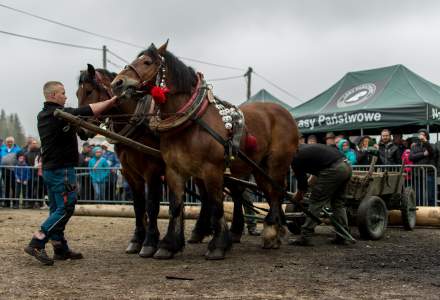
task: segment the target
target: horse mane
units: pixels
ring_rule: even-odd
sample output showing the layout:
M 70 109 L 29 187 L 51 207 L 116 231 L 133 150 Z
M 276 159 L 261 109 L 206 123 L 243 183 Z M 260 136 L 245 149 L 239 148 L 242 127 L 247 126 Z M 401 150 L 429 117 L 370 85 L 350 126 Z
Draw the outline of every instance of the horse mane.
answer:
M 78 83 L 79 85 L 87 83 L 89 83 L 95 86 L 95 87 L 99 87 L 99 86 L 94 77 L 92 78 L 87 70 L 82 70 L 84 71 L 81 71 L 78 79 Z M 99 68 L 97 69 L 95 69 L 95 70 L 105 77 L 109 78 L 111 82 L 117 75 L 117 74 L 113 72 L 111 72 L 105 69 Z
M 165 63 L 169 72 L 173 75 L 169 79 L 176 91 L 176 93 L 180 93 L 189 94 L 192 92 L 192 88 L 196 85 L 197 81 L 197 76 L 195 70 L 191 67 L 186 66 L 185 64 L 169 51 L 166 51 L 164 55 Z M 139 53 L 138 57 L 143 55 L 147 55 L 158 60 L 157 51 L 154 46 L 150 46 L 149 48 Z

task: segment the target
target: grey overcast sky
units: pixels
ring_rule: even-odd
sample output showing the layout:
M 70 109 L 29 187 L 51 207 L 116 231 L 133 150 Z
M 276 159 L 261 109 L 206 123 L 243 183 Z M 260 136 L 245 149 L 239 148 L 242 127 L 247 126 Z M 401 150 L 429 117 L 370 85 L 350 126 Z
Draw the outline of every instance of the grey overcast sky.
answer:
M 184 1 L 99 0 L 48 0 L 42 1 L 20 0 L 0 0 L 0 3 L 101 34 L 147 46 L 153 41 L 157 46 L 169 38 L 169 50 L 178 56 L 187 57 L 246 69 L 250 65 L 257 72 L 297 96 L 299 101 L 285 94 L 257 77 L 253 79 L 252 94 L 264 88 L 286 103 L 295 106 L 322 92 L 347 72 L 398 64 L 403 64 L 420 75 L 435 83 L 440 84 L 440 35 L 440 1 L 415 1 L 395 0 L 357 1 L 353 0 L 227 1 L 188 0 Z M 68 96 L 68 106 L 76 106 L 75 92 L 79 71 L 85 68 L 87 62 L 102 67 L 102 54 L 98 51 L 78 49 L 37 42 L 0 34 L 0 74 L 1 90 L 0 107 L 5 109 L 7 113 L 18 113 L 21 119 L 27 134 L 36 135 L 36 115 L 43 104 L 42 85 L 49 80 L 59 80 L 65 84 Z M 0 30 L 52 40 L 96 47 L 107 45 L 110 50 L 130 61 L 135 57 L 139 49 L 91 36 L 26 16 L 0 7 Z M 238 79 L 214 82 L 214 90 L 217 95 L 237 104 L 245 100 L 245 79 Z M 244 72 L 219 68 L 191 62 L 185 62 L 205 74 L 205 78 L 219 78 L 239 75 Z M 110 60 L 120 65 L 124 63 L 109 55 Z M 119 71 L 116 67 L 109 65 L 110 71 Z

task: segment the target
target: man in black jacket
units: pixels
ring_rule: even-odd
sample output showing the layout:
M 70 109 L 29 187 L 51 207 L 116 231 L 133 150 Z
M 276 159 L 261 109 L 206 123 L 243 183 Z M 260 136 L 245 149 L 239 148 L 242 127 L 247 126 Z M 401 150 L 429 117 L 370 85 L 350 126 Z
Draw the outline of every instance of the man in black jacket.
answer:
M 421 129 L 418 131 L 419 139 L 417 143 L 411 147 L 409 159 L 416 165 L 431 165 L 436 166 L 437 159 L 438 157 L 438 153 L 435 147 L 429 143 L 429 132 L 425 129 Z M 434 172 L 432 168 L 426 168 L 426 179 L 427 199 L 421 199 L 421 191 L 425 185 L 421 178 L 415 178 L 415 186 L 416 190 L 417 202 L 419 205 L 423 201 L 425 206 L 427 204 L 431 206 L 435 206 L 435 187 Z
M 307 173 L 317 177 L 316 183 L 311 188 L 311 195 L 309 201 L 309 211 L 318 218 L 324 205 L 330 204 L 334 217 L 339 224 L 348 230 L 348 224 L 344 200 L 342 196 L 345 186 L 351 177 L 352 173 L 352 169 L 342 153 L 335 148 L 320 144 L 314 144 L 310 145 L 301 145 L 292 162 L 292 166 L 297 182 L 298 190 L 295 196 L 294 202 L 302 202 L 308 187 Z M 305 222 L 301 229 L 301 237 L 296 240 L 290 241 L 289 244 L 300 246 L 312 246 L 311 237 L 317 224 L 313 218 L 307 217 Z M 345 240 L 338 236 L 332 242 L 336 244 L 345 244 Z
M 382 165 L 400 165 L 401 163 L 401 158 L 400 151 L 397 145 L 394 144 L 391 138 L 391 132 L 387 129 L 383 129 L 381 133 L 381 140 L 379 146 L 379 159 L 378 163 Z
M 115 104 L 116 97 L 80 108 L 64 108 L 66 98 L 63 84 L 56 81 L 50 81 L 45 84 L 43 90 L 46 101 L 42 110 L 38 115 L 38 129 L 41 141 L 43 172 L 44 181 L 47 187 L 50 204 L 50 211 L 49 216 L 42 224 L 40 230 L 34 233 L 29 244 L 24 251 L 46 265 L 53 265 L 54 260 L 48 257 L 45 248 L 46 243 L 50 240 L 54 248 L 54 259 L 62 260 L 71 259 L 79 259 L 83 257 L 81 253 L 74 252 L 70 249 L 64 236 L 64 230 L 68 221 L 73 214 L 77 197 L 76 180 L 74 167 L 78 165 L 79 156 L 76 131 L 74 127 L 54 116 L 55 109 L 61 109 L 70 114 L 86 116 L 98 115 Z

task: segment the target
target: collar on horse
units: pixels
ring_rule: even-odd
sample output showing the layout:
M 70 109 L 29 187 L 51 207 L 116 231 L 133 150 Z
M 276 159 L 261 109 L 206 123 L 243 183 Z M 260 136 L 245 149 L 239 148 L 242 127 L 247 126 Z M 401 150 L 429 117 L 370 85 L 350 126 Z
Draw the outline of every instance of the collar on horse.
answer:
M 189 124 L 191 120 L 195 117 L 201 117 L 207 109 L 209 103 L 207 95 L 210 95 L 210 90 L 203 77 L 203 74 L 197 72 L 197 83 L 193 93 L 188 101 L 183 104 L 173 116 L 163 119 L 158 115 L 150 119 L 149 125 L 151 130 L 159 132 L 164 132 L 179 128 L 183 125 Z

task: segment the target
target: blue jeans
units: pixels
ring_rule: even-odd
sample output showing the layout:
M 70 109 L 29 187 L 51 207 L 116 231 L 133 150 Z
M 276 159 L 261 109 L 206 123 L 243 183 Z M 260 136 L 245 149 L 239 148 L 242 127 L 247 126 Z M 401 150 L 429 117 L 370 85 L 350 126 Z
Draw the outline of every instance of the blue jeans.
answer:
M 51 170 L 43 170 L 43 178 L 48 190 L 49 205 L 50 209 L 49 216 L 43 223 L 41 226 L 41 231 L 45 233 L 46 237 L 46 241 L 50 239 L 56 241 L 65 241 L 64 236 L 64 230 L 66 225 L 74 211 L 77 199 L 76 178 L 74 168 L 63 168 Z
M 105 194 L 106 182 L 93 182 L 93 186 L 95 195 L 95 200 L 101 201 L 105 200 Z

